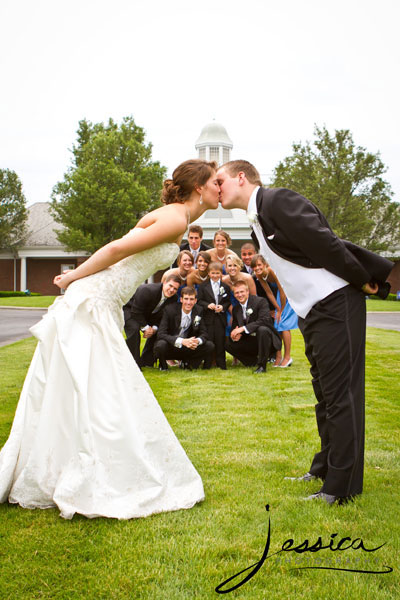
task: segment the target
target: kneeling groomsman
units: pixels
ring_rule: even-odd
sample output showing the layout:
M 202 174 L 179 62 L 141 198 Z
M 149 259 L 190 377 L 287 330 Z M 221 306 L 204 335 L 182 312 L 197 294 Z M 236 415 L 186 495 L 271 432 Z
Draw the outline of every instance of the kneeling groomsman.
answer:
M 198 303 L 203 309 L 203 313 L 209 339 L 214 343 L 215 349 L 216 365 L 223 370 L 226 370 L 225 347 L 225 331 L 227 324 L 227 311 L 230 305 L 230 290 L 229 286 L 221 281 L 222 277 L 222 265 L 218 262 L 213 262 L 209 265 L 208 274 L 211 279 L 199 285 L 198 292 Z
M 181 279 L 176 274 L 170 274 L 163 283 L 145 283 L 139 286 L 136 292 L 124 307 L 125 331 L 127 338 L 126 342 L 135 360 L 139 367 L 146 366 L 153 366 L 155 361 L 153 353 L 154 345 L 157 335 L 158 326 L 160 322 L 164 308 L 170 304 L 178 304 L 176 295 L 181 283 Z M 146 341 L 141 357 L 140 354 L 140 332 L 141 330 Z
M 163 371 L 168 370 L 167 359 L 174 359 L 181 360 L 184 368 L 197 368 L 204 359 L 204 369 L 210 369 L 215 345 L 207 339 L 207 332 L 202 315 L 202 309 L 196 305 L 196 292 L 194 288 L 186 287 L 181 290 L 181 302 L 167 307 L 164 312 L 160 323 L 157 342 L 154 347 L 154 354 L 159 360 L 159 368 Z
M 232 331 L 226 343 L 226 350 L 247 366 L 257 365 L 256 373 L 266 373 L 266 364 L 269 357 L 281 348 L 281 341 L 278 334 L 274 328 L 272 319 L 269 314 L 269 307 L 266 299 L 250 294 L 247 282 L 239 280 L 233 284 L 233 293 L 239 304 L 233 307 L 232 314 Z

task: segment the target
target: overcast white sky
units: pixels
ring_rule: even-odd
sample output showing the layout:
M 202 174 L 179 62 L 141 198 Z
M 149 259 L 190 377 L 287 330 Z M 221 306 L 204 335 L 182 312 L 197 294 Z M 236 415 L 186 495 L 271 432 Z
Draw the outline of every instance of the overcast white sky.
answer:
M 314 123 L 332 130 L 349 128 L 356 144 L 381 154 L 396 201 L 400 201 L 399 151 L 400 147 L 399 44 L 400 0 L 201 0 L 0 0 L 0 168 L 14 169 L 21 178 L 28 203 L 49 200 L 52 187 L 61 180 L 71 161 L 70 149 L 74 143 L 79 120 L 86 118 L 98 122 L 130 115 L 146 130 L 147 138 L 153 145 L 153 156 L 171 171 L 183 160 L 195 156 L 194 144 L 203 126 L 214 118 L 225 126 L 234 144 L 232 157 L 250 159 L 266 179 L 278 162 L 291 152 L 292 142 L 312 140 Z

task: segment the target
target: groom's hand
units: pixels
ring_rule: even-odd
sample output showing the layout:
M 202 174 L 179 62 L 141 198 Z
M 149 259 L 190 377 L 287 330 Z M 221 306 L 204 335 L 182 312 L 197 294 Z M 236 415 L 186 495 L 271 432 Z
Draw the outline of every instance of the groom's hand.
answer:
M 377 283 L 367 283 L 362 286 L 362 291 L 366 294 L 373 294 L 371 295 L 377 294 L 379 287 Z

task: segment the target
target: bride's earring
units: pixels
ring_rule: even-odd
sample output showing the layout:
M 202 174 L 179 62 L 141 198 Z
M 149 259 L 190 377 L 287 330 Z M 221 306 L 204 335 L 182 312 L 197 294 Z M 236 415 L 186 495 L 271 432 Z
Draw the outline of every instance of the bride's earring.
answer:
M 199 200 L 199 204 L 202 205 L 203 203 L 202 195 L 200 195 Z

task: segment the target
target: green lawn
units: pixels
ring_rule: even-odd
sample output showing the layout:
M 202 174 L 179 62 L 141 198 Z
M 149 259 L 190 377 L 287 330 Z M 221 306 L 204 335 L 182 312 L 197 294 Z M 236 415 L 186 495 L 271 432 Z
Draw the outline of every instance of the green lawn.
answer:
M 0 306 L 5 306 L 30 307 L 45 308 L 51 305 L 55 301 L 56 296 L 22 296 L 20 297 L 12 297 L 4 298 L 0 297 Z
M 387 543 L 373 554 L 353 549 L 333 552 L 325 549 L 317 553 L 297 554 L 286 552 L 269 559 L 251 580 L 227 597 L 243 600 L 393 600 L 398 597 L 400 532 L 399 517 L 400 333 L 369 328 L 367 340 L 367 404 L 365 482 L 364 494 L 353 504 L 341 507 L 305 502 L 300 499 L 319 488 L 318 482 L 303 483 L 284 480 L 284 476 L 304 473 L 318 444 L 314 412 L 314 400 L 300 334 L 296 330 L 293 337 L 293 366 L 288 369 L 270 369 L 266 375 L 253 375 L 251 369 L 233 367 L 226 371 L 190 372 L 173 369 L 166 373 L 144 368 L 144 373 L 178 437 L 203 478 L 207 500 L 190 510 L 156 515 L 146 519 L 123 521 L 100 519 L 89 520 L 78 515 L 71 521 L 62 520 L 55 509 L 34 511 L 4 504 L 0 506 L 1 599 L 94 599 L 204 600 L 220 597 L 214 590 L 222 581 L 259 560 L 266 545 L 269 515 L 271 519 L 271 556 L 287 538 L 293 538 L 297 545 L 306 539 L 313 543 L 321 536 L 325 546 L 333 539 L 361 538 L 368 549 Z M 35 344 L 33 338 L 0 348 L 0 444 L 7 439 L 18 396 Z M 392 574 L 378 575 L 332 570 L 301 570 L 295 567 L 308 565 L 380 571 L 387 564 L 395 569 Z M 268 515 L 264 509 L 267 503 L 271 506 Z
M 32 297 L 26 296 L 28 297 L 22 297 L 0 298 L 0 306 L 11 306 L 34 307 L 48 307 L 54 300 L 57 296 L 44 296 Z M 366 299 L 367 311 L 400 311 L 400 301 L 369 300 Z
M 372 300 L 368 299 L 366 301 L 367 311 L 369 312 L 373 311 L 378 312 L 382 312 L 386 311 L 387 312 L 400 311 L 400 301 L 388 301 L 377 299 Z

